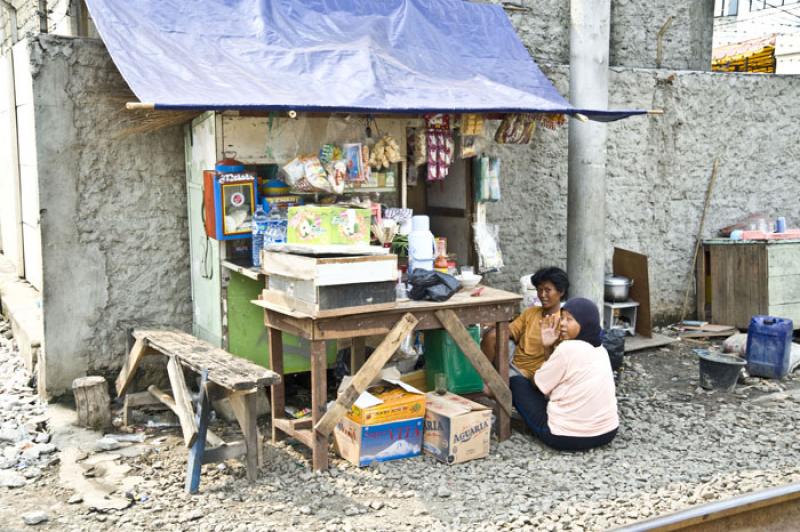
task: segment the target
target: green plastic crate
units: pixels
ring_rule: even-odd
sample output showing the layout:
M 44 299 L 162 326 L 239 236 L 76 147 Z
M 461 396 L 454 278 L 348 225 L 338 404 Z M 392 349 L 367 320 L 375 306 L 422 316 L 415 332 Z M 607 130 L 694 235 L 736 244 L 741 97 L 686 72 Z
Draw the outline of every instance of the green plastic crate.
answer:
M 426 379 L 428 390 L 435 390 L 435 377 L 437 373 L 443 373 L 447 376 L 448 389 L 451 393 L 462 394 L 479 392 L 483 390 L 483 382 L 478 372 L 469 361 L 450 335 L 444 330 L 432 330 L 424 332 L 424 346 Z M 476 344 L 480 344 L 480 329 L 476 324 L 467 328 Z

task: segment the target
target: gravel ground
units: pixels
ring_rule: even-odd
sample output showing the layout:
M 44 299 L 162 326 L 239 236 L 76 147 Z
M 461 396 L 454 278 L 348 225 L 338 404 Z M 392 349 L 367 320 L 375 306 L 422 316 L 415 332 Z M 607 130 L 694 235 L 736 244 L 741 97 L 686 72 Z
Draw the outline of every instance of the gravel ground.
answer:
M 147 451 L 133 458 L 117 458 L 131 468 L 127 479 L 137 485 L 124 493 L 132 502 L 127 509 L 99 513 L 80 503 L 67 503 L 75 492 L 58 482 L 58 465 L 37 465 L 42 475 L 28 479 L 19 487 L 0 487 L 0 531 L 36 528 L 44 530 L 362 530 L 491 530 L 514 529 L 543 530 L 602 530 L 648 517 L 766 487 L 800 481 L 800 438 L 795 434 L 800 423 L 800 375 L 779 382 L 751 379 L 734 394 L 709 393 L 697 388 L 697 364 L 689 346 L 675 345 L 628 356 L 618 389 L 622 425 L 617 439 L 606 449 L 570 454 L 548 450 L 527 434 L 516 431 L 509 441 L 494 445 L 489 459 L 448 467 L 425 457 L 386 463 L 360 470 L 332 456 L 332 470 L 317 475 L 309 471 L 309 457 L 301 447 L 290 444 L 266 445 L 265 464 L 255 485 L 247 485 L 242 465 L 235 461 L 205 467 L 199 496 L 183 494 L 185 452 L 175 432 L 148 433 Z M 7 396 L 31 398 L 13 344 L 0 335 L 0 401 L 12 405 Z M 2 424 L 25 425 L 21 417 L 35 418 L 41 408 L 34 401 L 27 410 L 2 410 Z M 34 512 L 44 512 L 48 521 L 28 526 L 22 516 L 35 520 Z M 3 456 L 12 443 L 1 441 Z M 25 472 L 17 462 L 9 471 Z

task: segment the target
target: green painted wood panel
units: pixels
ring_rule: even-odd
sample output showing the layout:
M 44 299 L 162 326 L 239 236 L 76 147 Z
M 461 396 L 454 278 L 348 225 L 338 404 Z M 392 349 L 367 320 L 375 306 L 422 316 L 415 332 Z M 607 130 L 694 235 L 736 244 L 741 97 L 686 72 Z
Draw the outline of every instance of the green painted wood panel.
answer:
M 768 254 L 768 264 L 770 277 L 777 276 L 796 275 L 800 275 L 800 243 L 786 243 L 779 245 L 773 245 L 767 246 Z
M 228 351 L 269 369 L 268 350 L 268 338 L 264 324 L 263 309 L 250 302 L 256 299 L 264 287 L 264 280 L 257 281 L 235 272 L 230 272 L 227 294 Z M 296 373 L 310 370 L 310 343 L 306 340 L 287 333 L 283 333 L 284 355 L 284 373 Z M 333 367 L 336 360 L 336 341 L 328 341 L 327 346 L 328 367 Z

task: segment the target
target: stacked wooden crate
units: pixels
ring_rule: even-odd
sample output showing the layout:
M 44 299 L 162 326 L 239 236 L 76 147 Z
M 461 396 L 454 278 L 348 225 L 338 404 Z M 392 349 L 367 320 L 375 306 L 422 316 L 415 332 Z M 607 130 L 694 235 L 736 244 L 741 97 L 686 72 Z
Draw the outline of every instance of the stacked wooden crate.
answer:
M 268 288 L 263 291 L 262 300 L 308 316 L 321 317 L 336 315 L 354 307 L 370 306 L 376 310 L 382 310 L 393 307 L 396 301 L 395 288 L 398 273 L 396 255 L 348 256 L 312 256 L 265 250 L 262 255 L 262 269 L 268 276 Z

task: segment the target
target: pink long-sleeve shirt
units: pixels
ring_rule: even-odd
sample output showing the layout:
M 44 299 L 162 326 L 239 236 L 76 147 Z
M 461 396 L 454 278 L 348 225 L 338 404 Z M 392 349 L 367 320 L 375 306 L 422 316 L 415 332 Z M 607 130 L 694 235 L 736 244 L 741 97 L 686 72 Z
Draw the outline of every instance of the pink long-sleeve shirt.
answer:
M 547 410 L 549 428 L 554 435 L 589 437 L 604 434 L 618 427 L 619 422 L 613 375 L 607 351 L 602 347 L 594 347 L 589 343 L 578 340 L 569 340 L 561 343 L 536 373 L 534 379 L 535 384 L 549 399 Z

